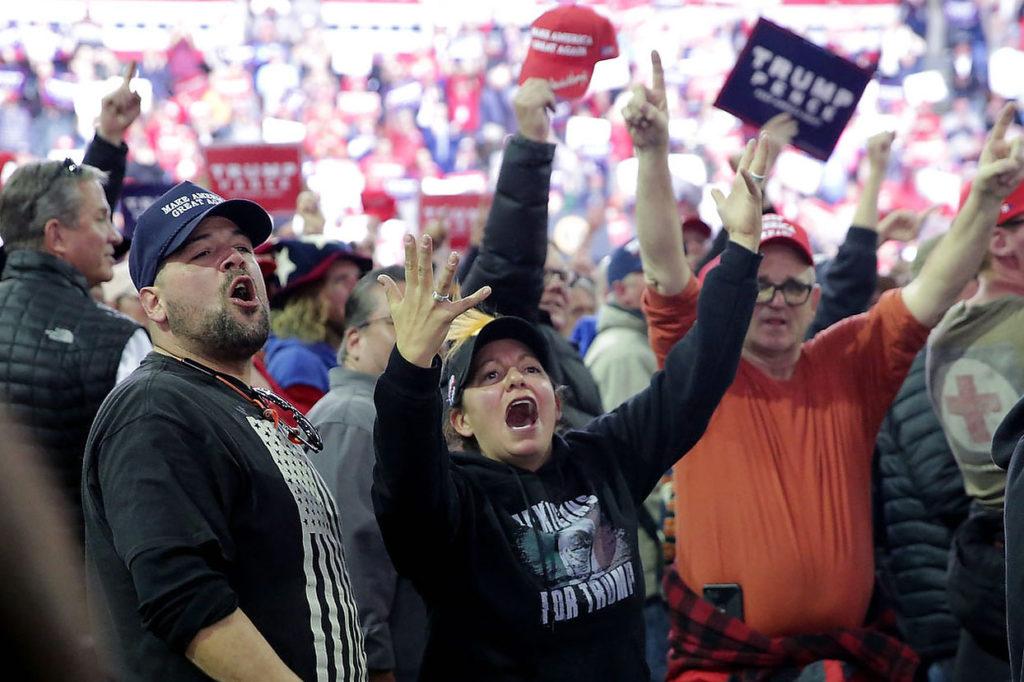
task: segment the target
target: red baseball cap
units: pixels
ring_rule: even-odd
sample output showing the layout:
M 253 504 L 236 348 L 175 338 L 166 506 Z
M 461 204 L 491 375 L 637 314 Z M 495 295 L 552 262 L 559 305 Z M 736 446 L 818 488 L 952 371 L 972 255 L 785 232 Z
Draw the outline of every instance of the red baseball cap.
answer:
M 1004 201 L 1000 208 L 1000 214 L 995 225 L 999 226 L 1024 213 L 1024 181 L 1014 189 L 1014 190 Z M 962 190 L 958 210 L 962 208 L 971 190 L 972 183 L 967 183 Z
M 713 229 L 698 217 L 689 217 L 682 221 L 682 229 L 684 233 L 688 231 L 695 231 L 700 233 L 706 239 L 711 237 Z
M 594 64 L 599 61 L 616 57 L 619 55 L 615 31 L 609 20 L 589 8 L 573 5 L 564 5 L 546 12 L 536 19 L 531 26 L 531 38 L 528 53 L 520 73 L 519 82 L 520 86 L 529 78 L 537 77 L 549 80 L 556 96 L 565 99 L 575 99 L 583 96 L 591 80 Z
M 364 212 L 369 215 L 375 217 L 382 222 L 392 219 L 397 216 L 397 208 L 395 199 L 386 191 L 378 189 L 365 189 L 361 194 L 361 199 Z
M 762 233 L 760 243 L 761 248 L 770 243 L 784 244 L 793 247 L 808 265 L 814 265 L 813 254 L 807 233 L 803 228 L 796 224 L 788 221 L 776 214 L 765 214 L 762 218 Z

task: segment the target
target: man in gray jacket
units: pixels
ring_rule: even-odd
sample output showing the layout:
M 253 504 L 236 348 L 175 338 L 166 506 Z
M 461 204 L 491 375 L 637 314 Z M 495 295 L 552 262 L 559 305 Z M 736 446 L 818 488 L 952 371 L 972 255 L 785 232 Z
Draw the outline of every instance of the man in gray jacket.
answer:
M 647 325 L 640 308 L 640 297 L 645 287 L 638 243 L 634 239 L 612 252 L 607 269 L 608 292 L 606 301 L 598 311 L 597 333 L 586 354 L 585 362 L 599 388 L 604 410 L 610 411 L 646 387 L 657 368 L 656 360 L 647 339 Z
M 372 271 L 363 277 L 352 291 L 346 305 L 344 335 L 338 354 L 338 366 L 329 371 L 330 390 L 312 409 L 308 416 L 321 433 L 325 449 L 312 461 L 330 489 L 338 508 L 346 561 L 359 613 L 371 682 L 401 682 L 417 680 L 427 627 L 425 606 L 409 581 L 398 576 L 385 549 L 373 510 L 370 494 L 374 461 L 373 428 L 376 416 L 373 395 L 376 379 L 384 371 L 395 342 L 394 328 L 384 291 L 377 281 L 379 275 L 386 274 L 399 283 L 405 278 L 402 267 L 390 267 Z

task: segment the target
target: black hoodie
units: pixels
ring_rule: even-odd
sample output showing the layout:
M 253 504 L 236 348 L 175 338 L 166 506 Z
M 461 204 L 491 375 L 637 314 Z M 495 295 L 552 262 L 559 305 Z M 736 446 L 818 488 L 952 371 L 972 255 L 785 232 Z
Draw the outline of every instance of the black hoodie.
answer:
M 754 303 L 759 256 L 732 244 L 705 282 L 698 306 L 698 322 L 667 356 L 665 370 L 655 374 L 649 387 L 613 411 L 561 436 L 554 436 L 551 458 L 534 473 L 488 459 L 476 452 L 449 454 L 441 432 L 442 406 L 438 386 L 440 363 L 429 369 L 412 366 L 395 351 L 376 388 L 374 505 L 385 543 L 398 572 L 410 578 L 424 597 L 430 613 L 430 632 L 421 674 L 423 680 L 645 680 L 650 677 L 644 658 L 643 577 L 637 552 L 637 510 L 663 473 L 701 437 L 711 416 L 734 377 Z
M 1024 653 L 1024 475 L 1024 399 L 1021 399 L 1008 413 L 994 434 L 992 449 L 993 462 L 1007 472 L 1004 508 L 1004 522 L 1006 569 L 1006 600 L 1011 679 L 1015 682 L 1024 682 L 1024 671 L 1021 666 Z

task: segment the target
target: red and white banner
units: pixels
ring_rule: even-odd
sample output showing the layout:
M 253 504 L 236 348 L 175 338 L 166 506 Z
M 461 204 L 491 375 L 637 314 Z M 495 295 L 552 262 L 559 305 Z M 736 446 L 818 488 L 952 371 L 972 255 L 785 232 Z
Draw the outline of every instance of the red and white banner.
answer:
M 205 156 L 211 184 L 211 190 L 227 198 L 242 198 L 254 201 L 270 212 L 294 212 L 298 195 L 302 189 L 301 160 L 301 150 L 299 145 L 258 145 L 213 146 L 205 149 Z
M 489 198 L 477 192 L 451 195 L 438 195 L 420 194 L 419 216 L 420 230 L 424 231 L 434 220 L 441 220 L 447 229 L 449 248 L 454 251 L 465 252 L 469 245 L 471 232 L 475 223 L 486 219 L 486 213 L 489 207 Z

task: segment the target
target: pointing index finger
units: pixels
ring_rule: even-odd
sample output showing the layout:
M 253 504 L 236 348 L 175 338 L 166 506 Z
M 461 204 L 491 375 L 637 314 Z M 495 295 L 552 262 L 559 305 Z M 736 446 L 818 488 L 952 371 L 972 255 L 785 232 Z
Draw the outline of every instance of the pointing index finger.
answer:
M 137 61 L 132 59 L 129 63 L 125 73 L 123 83 L 123 87 L 128 88 L 131 80 L 133 79 L 136 73 L 137 67 Z
M 1013 119 L 1016 112 L 1016 108 L 1014 104 L 1010 103 L 1004 106 L 999 115 L 996 121 L 991 134 L 990 139 L 994 141 L 998 140 L 1000 141 L 1004 139 L 1008 128 Z
M 664 71 L 660 56 L 657 50 L 652 50 L 651 54 L 652 70 L 653 77 L 652 80 L 652 89 L 657 93 L 662 94 L 665 92 Z

